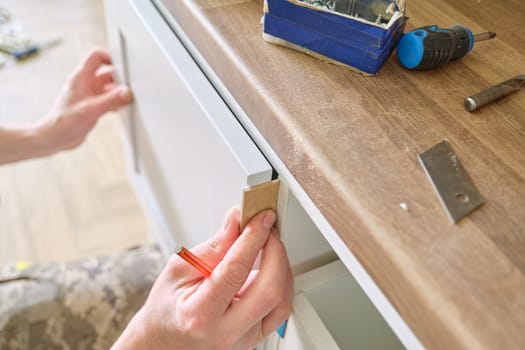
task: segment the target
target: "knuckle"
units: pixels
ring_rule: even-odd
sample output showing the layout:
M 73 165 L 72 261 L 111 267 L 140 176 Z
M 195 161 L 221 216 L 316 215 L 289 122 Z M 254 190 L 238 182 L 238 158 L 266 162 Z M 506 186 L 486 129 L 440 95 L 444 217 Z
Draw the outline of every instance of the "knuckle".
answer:
M 218 234 L 216 234 L 209 239 L 207 240 L 207 244 L 208 248 L 212 251 L 214 251 L 218 250 L 221 244 L 221 240 L 219 239 Z
M 214 330 L 210 318 L 205 314 L 207 313 L 199 312 L 190 304 L 178 304 L 178 311 L 176 316 L 178 327 L 183 334 L 191 337 L 200 338 L 204 338 L 211 333 L 210 332 Z
M 96 47 L 92 49 L 91 52 L 94 55 L 104 55 L 106 54 L 106 50 L 103 49 L 99 47 Z
M 78 67 L 70 73 L 69 74 L 67 78 L 67 82 L 66 89 L 68 91 L 73 91 L 77 86 L 81 84 L 82 77 L 82 73 L 83 65 L 82 67 Z
M 177 255 L 176 254 L 172 254 L 168 260 L 167 265 L 168 269 L 172 270 L 173 269 L 177 267 L 179 259 Z
M 182 329 L 182 333 L 193 336 L 197 336 L 205 334 L 207 329 L 208 323 L 207 319 L 198 315 L 193 314 L 185 316 L 186 322 L 183 323 Z
M 272 250 L 272 252 L 281 259 L 283 264 L 285 264 L 289 266 L 287 250 L 284 244 L 280 239 L 272 237 L 271 240 L 272 238 L 271 246 L 268 248 Z
M 96 49 L 91 49 L 85 57 L 80 66 L 82 70 L 88 69 L 92 61 L 96 59 L 97 54 Z
M 275 248 L 279 255 L 283 256 L 287 256 L 287 253 L 286 248 L 284 244 L 280 239 L 276 239 Z
M 223 273 L 224 281 L 229 285 L 234 288 L 240 288 L 246 279 L 246 278 L 251 270 L 251 266 L 240 260 L 232 260 L 223 266 Z
M 104 49 L 98 48 L 94 48 L 90 50 L 85 61 L 86 62 L 90 60 L 91 59 L 95 59 L 106 55 L 106 51 Z
M 278 318 L 279 318 L 284 321 L 286 319 L 289 317 L 292 311 L 292 304 L 291 299 L 290 301 L 286 303 L 279 309 L 278 314 Z
M 181 261 L 182 259 L 176 254 L 172 254 L 172 255 L 169 259 L 166 265 L 167 270 L 170 272 L 175 272 L 179 270 L 181 266 Z
M 268 286 L 266 293 L 262 296 L 261 297 L 261 303 L 271 308 L 275 307 L 275 306 L 279 305 L 284 298 L 284 288 L 279 286 Z

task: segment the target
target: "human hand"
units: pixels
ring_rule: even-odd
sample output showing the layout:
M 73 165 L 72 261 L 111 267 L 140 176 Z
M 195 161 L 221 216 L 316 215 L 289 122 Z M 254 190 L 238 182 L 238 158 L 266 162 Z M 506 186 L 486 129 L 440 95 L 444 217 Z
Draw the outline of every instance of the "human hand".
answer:
M 81 144 L 96 124 L 99 118 L 107 112 L 116 110 L 132 101 L 132 96 L 129 88 L 123 85 L 116 85 L 113 79 L 110 55 L 104 50 L 98 49 L 92 51 L 74 71 L 69 78 L 48 116 L 34 126 L 40 135 L 41 142 L 47 154 L 51 154 L 60 151 L 74 148 Z
M 114 346 L 113 350 L 122 349 L 248 349 L 252 348 L 286 319 L 290 313 L 293 287 L 292 276 L 285 249 L 274 226 L 275 214 L 271 211 L 265 211 L 257 215 L 250 221 L 241 235 L 239 233 L 239 210 L 233 210 L 227 215 L 224 227 L 213 237 L 191 250 L 215 269 L 209 278 L 204 278 L 200 272 L 176 255 L 172 256 L 155 283 L 145 304 L 135 316 Z M 251 270 L 260 251 L 262 251 L 262 258 L 259 270 Z

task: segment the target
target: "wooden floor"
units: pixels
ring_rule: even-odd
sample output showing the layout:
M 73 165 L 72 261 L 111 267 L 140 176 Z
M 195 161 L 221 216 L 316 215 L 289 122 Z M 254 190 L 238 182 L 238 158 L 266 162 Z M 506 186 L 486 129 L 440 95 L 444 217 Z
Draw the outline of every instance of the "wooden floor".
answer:
M 0 267 L 7 261 L 27 261 L 34 262 L 71 259 L 96 254 L 121 250 L 147 241 L 145 220 L 135 197 L 126 179 L 120 144 L 118 115 L 110 114 L 101 121 L 85 143 L 76 150 L 40 160 L 33 160 L 11 165 L 0 167 Z M 21 24 L 25 32 L 36 42 L 44 41 L 58 37 L 63 38 L 62 44 L 22 64 L 9 61 L 0 70 L 0 125 L 36 120 L 45 115 L 70 71 L 93 46 L 102 47 L 106 45 L 104 14 L 101 0 L 5 0 L 0 3 L 0 7 L 8 9 L 12 14 L 13 19 Z

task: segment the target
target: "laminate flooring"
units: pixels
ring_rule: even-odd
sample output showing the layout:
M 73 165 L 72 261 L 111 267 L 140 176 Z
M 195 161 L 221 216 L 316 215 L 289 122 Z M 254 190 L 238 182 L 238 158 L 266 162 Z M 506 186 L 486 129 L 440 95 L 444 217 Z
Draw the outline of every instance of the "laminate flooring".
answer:
M 148 241 L 145 218 L 126 178 L 119 134 L 120 122 L 116 113 L 109 113 L 100 122 L 84 144 L 72 151 L 64 152 L 48 158 L 26 161 L 0 167 L 0 266 L 7 262 L 18 261 L 40 262 L 68 260 L 96 254 L 115 252 Z M 29 122 L 39 119 L 46 114 L 70 72 L 93 47 L 106 47 L 104 12 L 101 0 L 5 0 L 0 3 L 0 7 L 10 11 L 13 23 L 36 42 L 59 38 L 64 39 L 59 46 L 45 51 L 23 63 L 18 64 L 8 59 L 0 71 L 0 125 Z

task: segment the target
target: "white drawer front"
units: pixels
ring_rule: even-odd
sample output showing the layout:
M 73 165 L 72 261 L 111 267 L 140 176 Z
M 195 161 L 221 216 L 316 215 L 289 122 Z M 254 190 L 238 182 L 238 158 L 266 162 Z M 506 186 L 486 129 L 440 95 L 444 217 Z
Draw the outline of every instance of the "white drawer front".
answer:
M 170 28 L 149 1 L 129 0 L 110 0 L 105 2 L 111 48 L 120 80 L 129 83 L 135 97 L 135 104 L 130 110 L 128 139 L 131 145 L 136 176 L 141 178 L 152 193 L 160 213 L 161 224 L 176 241 L 191 247 L 210 236 L 221 224 L 227 209 L 240 204 L 242 189 L 271 180 L 272 169 Z

